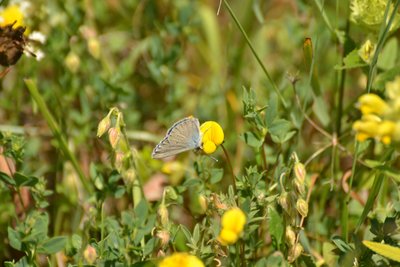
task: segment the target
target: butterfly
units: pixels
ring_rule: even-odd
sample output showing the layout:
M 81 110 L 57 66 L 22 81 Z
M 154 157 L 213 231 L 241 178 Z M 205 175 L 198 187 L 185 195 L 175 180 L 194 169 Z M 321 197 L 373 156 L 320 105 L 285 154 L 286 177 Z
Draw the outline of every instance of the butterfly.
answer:
M 202 149 L 202 134 L 200 130 L 199 119 L 192 117 L 187 117 L 172 125 L 167 132 L 164 138 L 154 149 L 152 153 L 152 158 L 159 159 L 172 156 L 180 153 L 186 151 L 194 149 Z

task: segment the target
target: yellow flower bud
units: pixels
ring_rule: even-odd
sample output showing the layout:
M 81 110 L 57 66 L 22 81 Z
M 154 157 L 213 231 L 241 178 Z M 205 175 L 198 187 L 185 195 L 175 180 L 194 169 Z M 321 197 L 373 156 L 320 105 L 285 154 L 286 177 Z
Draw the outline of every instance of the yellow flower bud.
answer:
M 376 45 L 370 42 L 372 41 L 368 40 L 367 40 L 358 51 L 358 54 L 363 61 L 369 64 L 371 61 L 375 53 L 376 47 Z
M 200 130 L 202 134 L 202 140 L 203 148 L 202 146 L 203 151 L 207 154 L 209 154 L 213 153 L 216 149 L 224 140 L 224 133 L 221 126 L 216 122 L 212 121 L 207 121 L 200 126 Z
M 228 229 L 223 228 L 220 233 L 218 237 L 218 240 L 221 244 L 225 246 L 233 244 L 238 240 L 239 236 L 237 233 Z
M 289 196 L 287 192 L 283 192 L 282 195 L 281 193 L 277 199 L 278 204 L 284 209 L 282 210 L 284 210 L 289 213 Z

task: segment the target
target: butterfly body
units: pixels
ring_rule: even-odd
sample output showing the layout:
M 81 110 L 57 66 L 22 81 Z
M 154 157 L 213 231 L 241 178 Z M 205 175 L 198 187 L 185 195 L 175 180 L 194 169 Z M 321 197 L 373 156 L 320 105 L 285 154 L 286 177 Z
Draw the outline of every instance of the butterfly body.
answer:
M 202 136 L 198 119 L 193 117 L 187 117 L 177 122 L 167 131 L 166 135 L 162 141 L 155 147 L 152 153 L 152 157 L 155 159 L 159 159 L 172 156 L 189 150 L 202 148 Z

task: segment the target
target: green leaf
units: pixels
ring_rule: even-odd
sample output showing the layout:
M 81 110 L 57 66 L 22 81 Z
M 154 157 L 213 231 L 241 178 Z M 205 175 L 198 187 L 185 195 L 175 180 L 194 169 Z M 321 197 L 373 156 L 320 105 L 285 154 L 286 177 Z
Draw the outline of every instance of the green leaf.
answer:
M 313 109 L 314 113 L 320 122 L 325 126 L 327 126 L 330 122 L 330 118 L 327 107 L 329 107 L 328 106 L 322 96 L 318 97 L 316 97 L 314 98 L 314 102 Z
M 23 186 L 27 186 L 31 187 L 35 185 L 39 182 L 39 179 L 37 177 L 31 176 L 27 176 L 21 173 L 17 172 L 15 173 L 14 173 L 13 177 L 15 181 L 17 186 L 19 187 Z
M 3 172 L 0 171 L 0 180 L 7 184 L 12 186 L 16 186 L 16 183 L 14 179 L 7 174 Z
M 396 76 L 400 73 L 400 66 L 398 66 L 391 68 L 391 69 L 384 72 L 379 73 L 374 80 L 373 87 L 375 90 L 384 91 L 386 82 L 394 80 Z
M 17 231 L 16 231 L 10 227 L 7 228 L 8 232 L 8 237 L 10 245 L 17 250 L 21 251 L 22 249 L 21 236 L 19 232 Z
M 38 253 L 49 254 L 53 254 L 64 249 L 67 241 L 67 237 L 63 236 L 58 236 L 56 237 L 50 238 L 45 240 L 44 242 L 39 245 L 38 249 Z
M 379 55 L 377 65 L 380 68 L 386 70 L 390 69 L 394 67 L 397 59 L 398 45 L 397 39 L 393 37 L 394 38 L 389 39 L 387 42 Z
M 332 241 L 340 251 L 345 252 L 352 251 L 352 248 L 343 240 L 338 236 L 335 236 L 331 239 Z
M 346 56 L 343 60 L 344 65 L 341 66 L 337 65 L 335 67 L 336 70 L 349 69 L 354 68 L 365 67 L 369 65 L 363 61 L 360 57 L 358 53 L 358 49 L 355 49 L 348 54 Z
M 211 175 L 210 182 L 211 184 L 215 184 L 221 181 L 221 180 L 223 176 L 223 169 L 219 169 L 213 168 L 211 171 Z
M 284 119 L 278 119 L 273 122 L 273 123 L 269 129 L 269 132 L 273 141 L 276 143 L 283 143 L 287 141 L 292 137 L 295 135 L 296 131 L 292 131 L 291 132 L 292 126 L 291 122 Z
M 134 211 L 135 213 L 135 217 L 137 221 L 137 225 L 142 225 L 145 221 L 147 219 L 148 213 L 148 208 L 147 204 L 145 200 L 141 200 L 137 206 L 136 206 Z
M 400 262 L 400 248 L 391 246 L 386 244 L 385 244 L 365 240 L 361 242 L 367 247 L 376 253 L 395 261 Z
M 271 234 L 275 239 L 277 243 L 277 247 L 279 248 L 283 238 L 284 230 L 284 226 L 283 217 L 276 211 L 274 207 L 270 205 L 269 207 L 268 205 L 268 212 L 269 230 Z
M 257 136 L 252 132 L 245 132 L 242 137 L 242 138 L 245 142 L 247 144 L 252 147 L 258 148 L 262 145 L 263 141 L 262 139 Z

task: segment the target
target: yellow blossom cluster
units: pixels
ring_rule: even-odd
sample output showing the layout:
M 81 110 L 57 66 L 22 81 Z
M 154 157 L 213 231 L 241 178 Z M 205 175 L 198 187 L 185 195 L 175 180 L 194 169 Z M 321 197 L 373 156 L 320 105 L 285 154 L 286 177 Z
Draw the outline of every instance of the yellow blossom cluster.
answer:
M 202 261 L 195 256 L 184 252 L 176 252 L 160 261 L 158 265 L 158 267 L 178 267 L 176 266 L 183 267 L 204 267 L 204 265 Z
M 217 122 L 213 121 L 206 121 L 200 126 L 200 130 L 202 134 L 202 148 L 205 154 L 212 154 L 216 149 L 219 145 L 221 145 L 224 140 L 224 133 L 222 128 Z
M 385 144 L 389 144 L 393 141 L 400 141 L 400 122 L 399 118 L 400 110 L 400 76 L 397 76 L 393 82 L 387 82 L 385 87 L 388 100 L 386 101 L 376 94 L 365 94 L 360 97 L 358 101 L 358 107 L 362 114 L 361 119 L 354 122 L 353 129 L 356 133 L 356 139 L 359 141 L 364 141 L 369 138 L 373 138 Z
M 222 228 L 217 240 L 224 246 L 229 245 L 236 243 L 242 232 L 246 221 L 246 217 L 244 213 L 241 209 L 237 208 L 232 208 L 224 213 L 221 220 L 221 226 Z

